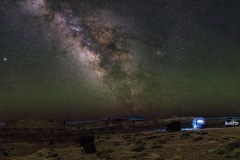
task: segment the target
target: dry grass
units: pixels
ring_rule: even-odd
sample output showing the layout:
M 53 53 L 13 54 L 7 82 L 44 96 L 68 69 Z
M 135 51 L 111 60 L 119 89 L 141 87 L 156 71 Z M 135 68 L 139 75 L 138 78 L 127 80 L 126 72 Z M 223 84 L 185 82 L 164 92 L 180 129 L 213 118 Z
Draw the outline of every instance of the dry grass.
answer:
M 203 156 L 205 160 L 211 160 L 215 159 L 220 160 L 240 159 L 240 142 L 239 138 L 240 131 L 240 127 L 236 127 L 232 128 L 227 128 L 210 130 L 192 131 L 183 131 L 171 133 L 166 132 L 162 133 L 152 132 L 145 132 L 110 134 L 98 134 L 95 141 L 97 152 L 93 154 L 85 154 L 82 147 L 78 145 L 73 141 L 65 142 L 56 142 L 50 146 L 48 143 L 18 142 L 12 143 L 12 142 L 0 144 L 0 159 L 3 160 L 68 160 L 111 160 L 134 159 L 173 160 L 201 160 Z M 5 151 L 9 154 L 5 156 L 1 155 Z

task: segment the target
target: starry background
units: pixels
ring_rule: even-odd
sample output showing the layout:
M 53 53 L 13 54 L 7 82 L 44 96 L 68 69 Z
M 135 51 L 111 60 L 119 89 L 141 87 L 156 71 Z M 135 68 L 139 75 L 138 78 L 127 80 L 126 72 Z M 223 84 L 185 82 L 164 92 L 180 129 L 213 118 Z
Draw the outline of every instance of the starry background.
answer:
M 41 118 L 55 118 L 69 120 L 79 120 L 120 117 L 126 115 L 142 115 L 148 117 L 160 117 L 164 118 L 175 115 L 180 116 L 202 116 L 206 117 L 227 116 L 235 116 L 240 114 L 240 29 L 240 0 L 193 0 L 189 1 L 181 0 L 172 1 L 162 0 L 113 0 L 80 0 L 32 0 L 1 0 L 0 5 L 0 119 L 15 119 L 28 117 Z

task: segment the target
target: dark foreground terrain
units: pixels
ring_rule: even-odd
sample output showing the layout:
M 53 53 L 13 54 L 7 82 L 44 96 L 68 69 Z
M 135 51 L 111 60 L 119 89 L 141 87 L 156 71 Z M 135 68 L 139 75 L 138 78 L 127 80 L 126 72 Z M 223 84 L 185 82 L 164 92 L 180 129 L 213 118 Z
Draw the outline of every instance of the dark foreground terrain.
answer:
M 158 127 L 153 123 L 143 122 L 139 122 L 130 126 L 116 126 L 112 125 L 105 128 L 99 128 L 95 126 L 95 129 L 71 129 L 70 127 L 58 129 L 56 127 L 42 128 L 23 128 L 17 126 L 3 127 L 0 130 L 0 160 L 85 160 L 91 159 L 94 160 L 112 160 L 134 159 L 151 160 L 215 160 L 235 160 L 240 159 L 240 127 L 233 127 L 227 128 L 220 126 L 217 128 L 208 128 L 200 130 L 195 130 L 172 132 L 158 132 L 150 127 Z M 95 137 L 93 142 L 96 152 L 89 154 L 88 155 L 82 145 L 78 140 L 82 138 L 87 141 L 90 134 Z M 209 123 L 210 126 L 216 126 L 223 123 L 218 122 Z

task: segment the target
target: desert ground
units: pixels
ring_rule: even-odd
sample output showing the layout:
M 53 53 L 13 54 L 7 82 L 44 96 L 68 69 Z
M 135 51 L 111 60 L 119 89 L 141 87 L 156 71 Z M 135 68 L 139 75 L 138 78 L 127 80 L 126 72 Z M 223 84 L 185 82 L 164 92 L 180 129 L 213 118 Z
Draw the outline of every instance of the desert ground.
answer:
M 209 123 L 210 125 L 215 126 L 203 129 L 179 131 L 175 132 L 161 132 L 153 128 L 162 127 L 163 123 L 149 122 L 121 122 L 116 125 L 116 121 L 113 123 L 108 122 L 103 125 L 91 124 L 86 124 L 75 127 L 70 126 L 53 121 L 49 122 L 42 122 L 30 121 L 17 122 L 12 122 L 0 129 L 0 160 L 123 160 L 128 159 L 133 160 L 137 159 L 138 160 L 236 160 L 240 159 L 240 127 L 231 127 L 225 128 L 224 125 L 217 127 L 216 124 L 220 124 L 223 122 Z M 83 147 L 77 142 L 77 138 L 90 136 L 88 135 L 93 135 L 96 152 L 89 154 L 86 153 Z

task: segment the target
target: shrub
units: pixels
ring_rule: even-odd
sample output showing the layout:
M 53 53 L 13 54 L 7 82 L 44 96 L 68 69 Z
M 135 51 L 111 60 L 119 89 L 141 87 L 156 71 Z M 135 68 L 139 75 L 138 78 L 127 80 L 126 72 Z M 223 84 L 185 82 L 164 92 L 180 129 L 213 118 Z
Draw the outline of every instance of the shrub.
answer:
M 224 148 L 218 148 L 214 150 L 216 154 L 221 155 L 227 153 L 227 150 Z
M 203 137 L 201 136 L 197 136 L 195 137 L 194 137 L 193 141 L 198 141 L 203 139 Z
M 240 148 L 240 140 L 238 139 L 231 141 L 227 143 L 226 148 L 226 149 L 230 150 L 234 150 L 236 148 Z
M 226 137 L 222 137 L 221 140 L 226 141 L 232 140 L 236 140 L 237 138 L 233 136 L 224 136 Z
M 36 153 L 38 154 L 38 157 L 42 157 L 43 155 L 44 154 L 40 152 Z
M 132 143 L 139 144 L 143 144 L 145 143 L 141 140 L 139 139 L 137 140 L 136 140 Z
M 235 156 L 232 154 L 227 154 L 226 153 L 225 158 L 229 159 L 233 159 L 234 160 Z
M 54 141 L 52 140 L 51 139 L 48 143 L 48 145 L 54 145 Z
M 165 139 L 160 139 L 156 140 L 156 143 L 165 144 L 167 142 L 168 138 L 166 136 Z
M 240 156 L 240 148 L 236 148 L 238 149 L 235 149 L 233 153 L 236 158 L 239 158 Z
M 140 136 L 144 134 L 141 133 L 135 133 L 134 136 Z
M 176 155 L 171 159 L 176 160 L 183 160 L 183 157 L 180 155 Z
M 98 139 L 100 139 L 100 135 L 98 133 L 96 137 Z
M 123 139 L 126 140 L 131 139 L 132 138 L 130 134 L 125 134 L 127 135 L 123 135 Z
M 100 157 L 108 154 L 112 152 L 114 152 L 110 149 L 105 149 L 103 150 L 102 150 L 98 152 L 97 151 L 97 156 L 101 156 Z
M 3 151 L 0 153 L 0 157 L 1 155 L 4 156 L 8 156 L 8 152 L 7 151 Z
M 86 154 L 96 153 L 94 152 L 96 152 L 96 148 L 94 143 L 95 139 L 96 138 L 92 135 L 88 135 L 90 136 L 83 136 L 76 140 L 75 141 L 77 144 L 82 146 Z
M 57 157 L 60 156 L 56 153 L 49 153 L 51 154 L 46 157 L 49 158 Z
M 111 136 L 106 136 L 105 139 L 111 139 Z
M 173 139 L 172 135 L 166 135 L 165 138 L 165 142 L 172 140 L 173 140 Z
M 53 153 L 52 152 L 51 157 L 58 157 L 58 154 L 57 153 Z
M 149 140 L 154 139 L 159 137 L 157 136 L 150 136 L 145 139 Z
M 94 143 L 87 143 L 83 145 L 84 150 L 86 154 L 96 153 L 94 152 L 96 152 L 96 148 Z
M 151 148 L 154 149 L 161 148 L 164 147 L 160 144 L 154 143 Z
M 180 131 L 181 129 L 181 122 L 179 121 L 172 121 L 174 122 L 170 122 L 167 126 L 167 131 Z
M 114 141 L 113 144 L 113 146 L 120 146 L 121 143 L 117 141 Z
M 190 133 L 188 132 L 183 132 L 181 135 L 180 139 L 185 139 L 191 137 Z
M 165 160 L 165 158 L 161 155 L 158 156 L 153 159 L 154 160 Z
M 148 153 L 146 152 L 142 152 L 140 153 L 129 156 L 131 157 L 128 157 L 135 160 L 136 158 L 136 160 L 141 159 L 144 157 L 148 156 Z
M 7 149 L 3 148 L 0 148 L 0 157 L 3 156 L 8 156 L 8 153 Z
M 144 150 L 145 148 L 143 144 L 139 144 L 141 145 L 134 145 L 131 149 L 131 151 L 138 152 L 140 152 Z
M 96 138 L 92 135 L 88 135 L 90 136 L 83 136 L 76 140 L 75 141 L 76 143 L 82 146 L 87 143 L 94 143 L 95 139 Z
M 205 131 L 200 131 L 195 134 L 201 135 L 205 135 L 209 134 Z

